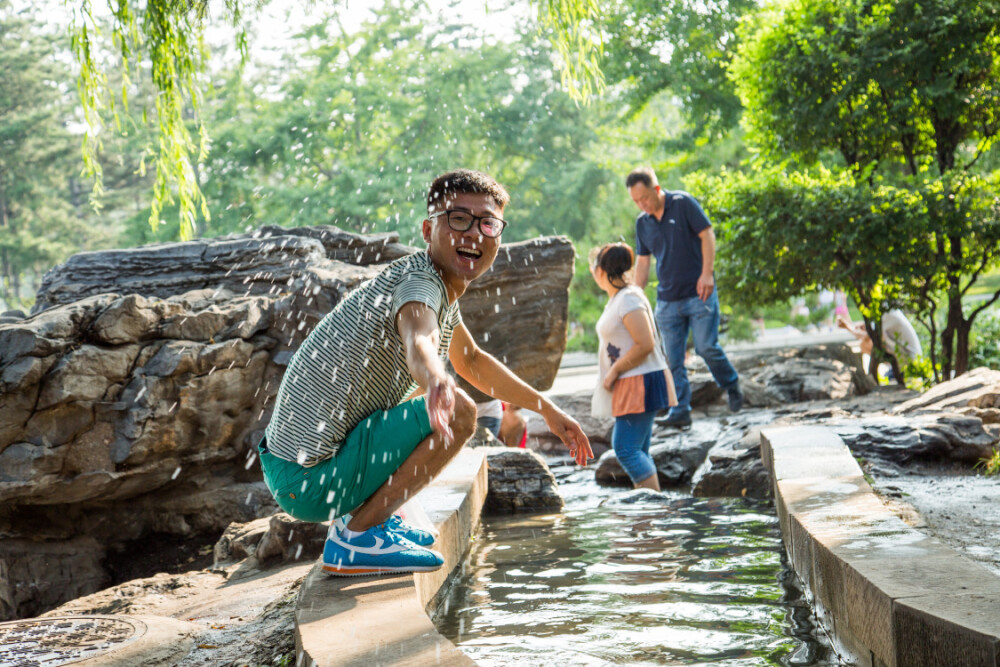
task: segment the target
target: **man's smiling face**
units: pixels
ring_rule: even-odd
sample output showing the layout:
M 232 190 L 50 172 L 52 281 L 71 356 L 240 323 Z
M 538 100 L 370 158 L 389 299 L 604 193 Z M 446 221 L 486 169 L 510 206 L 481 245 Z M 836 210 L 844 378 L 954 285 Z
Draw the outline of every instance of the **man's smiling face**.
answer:
M 446 284 L 451 288 L 458 288 L 458 295 L 462 293 L 469 282 L 480 276 L 493 265 L 500 243 L 500 239 L 487 237 L 481 234 L 478 222 L 462 233 L 449 228 L 446 214 L 423 220 L 423 238 L 427 242 L 429 255 L 441 273 Z M 476 216 L 490 216 L 502 219 L 503 211 L 489 194 L 482 193 L 461 193 L 448 195 L 442 207 L 432 210 L 431 214 L 446 210 L 463 211 Z

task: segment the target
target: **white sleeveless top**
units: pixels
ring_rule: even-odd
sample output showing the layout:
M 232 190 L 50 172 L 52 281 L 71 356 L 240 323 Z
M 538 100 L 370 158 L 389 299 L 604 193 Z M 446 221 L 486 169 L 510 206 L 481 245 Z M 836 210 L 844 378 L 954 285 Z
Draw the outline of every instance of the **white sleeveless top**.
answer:
M 612 364 L 634 346 L 635 342 L 623 322 L 625 315 L 639 309 L 646 309 L 649 314 L 650 324 L 653 328 L 655 345 L 659 345 L 659 342 L 649 302 L 641 288 L 631 285 L 622 289 L 610 299 L 596 325 L 596 329 L 599 339 L 599 360 L 600 382 L 606 376 Z M 662 356 L 657 354 L 655 347 L 639 365 L 621 374 L 620 377 L 628 377 L 668 368 Z

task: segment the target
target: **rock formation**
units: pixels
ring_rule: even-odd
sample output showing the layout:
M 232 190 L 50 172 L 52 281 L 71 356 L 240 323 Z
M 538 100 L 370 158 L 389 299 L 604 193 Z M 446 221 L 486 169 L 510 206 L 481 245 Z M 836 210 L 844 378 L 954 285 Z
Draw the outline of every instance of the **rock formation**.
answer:
M 489 482 L 489 489 L 483 511 L 489 513 L 558 512 L 563 509 L 563 502 L 553 475 L 544 460 L 536 453 L 530 450 L 515 448 L 500 448 L 489 452 L 487 459 Z
M 247 521 L 272 514 L 276 509 L 260 479 L 254 446 L 262 435 L 281 376 L 298 343 L 347 291 L 378 272 L 378 265 L 417 250 L 398 244 L 398 235 L 359 236 L 329 226 L 288 230 L 268 226 L 254 235 L 76 255 L 46 275 L 33 314 L 22 319 L 15 314 L 0 325 L 0 531 L 6 538 L 0 551 L 0 572 L 14 575 L 0 577 L 0 620 L 38 613 L 54 604 L 98 589 L 104 576 L 99 566 L 105 552 L 155 532 L 188 535 L 222 532 L 231 521 Z M 552 385 L 566 335 L 567 291 L 573 268 L 573 246 L 562 237 L 502 245 L 496 264 L 461 300 L 464 321 L 478 342 L 540 390 Z M 75 539 L 80 559 L 94 574 L 79 577 L 81 590 L 67 583 L 73 572 L 26 562 Z

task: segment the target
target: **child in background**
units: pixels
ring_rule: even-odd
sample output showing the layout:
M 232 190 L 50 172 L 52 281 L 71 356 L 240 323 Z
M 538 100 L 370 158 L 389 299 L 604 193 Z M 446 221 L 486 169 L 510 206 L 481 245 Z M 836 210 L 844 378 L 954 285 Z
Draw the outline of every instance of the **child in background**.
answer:
M 649 451 L 653 421 L 658 411 L 677 403 L 673 382 L 657 336 L 651 307 L 642 289 L 632 284 L 633 250 L 627 245 L 620 242 L 597 248 L 591 253 L 590 270 L 598 286 L 608 294 L 609 300 L 598 322 L 600 383 L 611 395 L 611 413 L 616 418 L 611 442 L 618 460 L 636 488 L 642 487 L 659 491 L 658 475 Z

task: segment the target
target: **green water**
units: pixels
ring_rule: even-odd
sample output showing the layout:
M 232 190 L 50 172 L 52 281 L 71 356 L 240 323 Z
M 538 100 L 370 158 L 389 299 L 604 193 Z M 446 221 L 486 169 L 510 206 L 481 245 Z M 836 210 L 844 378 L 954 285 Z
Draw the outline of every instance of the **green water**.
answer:
M 593 482 L 593 471 L 554 467 L 567 506 L 563 514 L 485 519 L 464 569 L 434 618 L 439 630 L 480 665 L 583 665 L 838 665 L 838 660 L 812 622 L 811 611 L 784 560 L 778 524 L 773 508 L 757 500 L 705 498 L 601 488 Z

